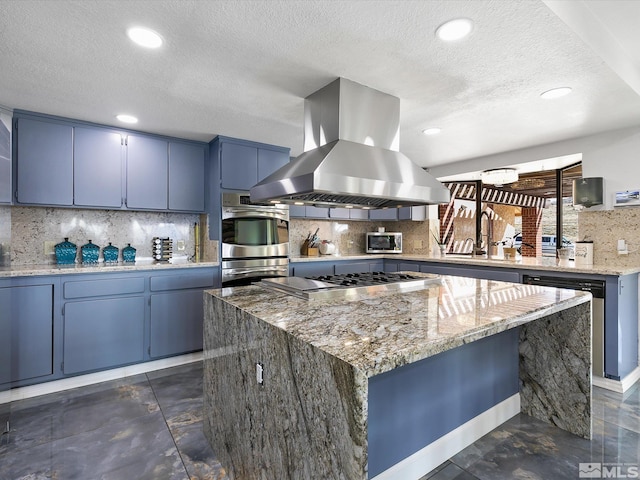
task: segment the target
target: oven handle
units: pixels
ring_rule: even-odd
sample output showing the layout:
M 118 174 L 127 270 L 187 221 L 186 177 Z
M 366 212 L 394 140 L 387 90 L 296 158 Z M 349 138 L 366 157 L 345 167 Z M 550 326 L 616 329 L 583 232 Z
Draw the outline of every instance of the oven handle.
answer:
M 222 268 L 222 284 L 231 280 L 236 280 L 240 278 L 249 278 L 254 277 L 258 278 L 267 276 L 280 277 L 289 277 L 289 266 L 269 266 L 267 267 L 258 267 L 236 268 Z
M 256 274 L 271 273 L 282 273 L 282 276 L 288 276 L 288 266 L 274 267 L 268 266 L 270 267 L 255 267 L 241 268 L 223 269 L 223 277 L 238 276 L 252 276 L 250 275 L 260 276 Z
M 239 208 L 227 208 L 229 207 L 223 209 L 222 218 L 224 220 L 232 218 L 272 218 L 282 220 L 289 221 L 289 212 L 286 210 L 263 210 L 258 207 L 249 209 Z

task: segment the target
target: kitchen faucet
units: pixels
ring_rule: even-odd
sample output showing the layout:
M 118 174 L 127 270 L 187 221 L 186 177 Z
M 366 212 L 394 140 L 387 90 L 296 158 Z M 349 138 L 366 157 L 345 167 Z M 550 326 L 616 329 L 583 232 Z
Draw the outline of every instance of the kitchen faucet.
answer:
M 487 222 L 487 231 L 486 238 L 487 236 L 486 249 L 486 254 L 488 259 L 492 259 L 493 233 L 492 224 L 489 212 L 486 210 L 481 213 L 481 221 L 483 216 L 486 216 Z M 481 249 L 481 245 L 476 246 L 476 252 L 480 253 Z M 482 231 L 480 231 L 480 235 L 478 235 L 480 242 L 482 242 Z

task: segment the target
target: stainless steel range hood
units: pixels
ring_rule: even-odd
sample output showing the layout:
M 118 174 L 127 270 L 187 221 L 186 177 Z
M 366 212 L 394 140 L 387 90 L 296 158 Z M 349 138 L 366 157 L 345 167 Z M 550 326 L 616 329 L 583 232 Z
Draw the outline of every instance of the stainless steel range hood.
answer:
M 258 202 L 278 200 L 288 204 L 300 203 L 333 206 L 351 206 L 357 208 L 378 208 L 449 203 L 450 191 L 399 151 L 399 99 L 395 97 L 342 78 L 339 78 L 305 99 L 304 148 L 305 152 L 294 160 L 260 182 L 250 190 L 251 200 Z

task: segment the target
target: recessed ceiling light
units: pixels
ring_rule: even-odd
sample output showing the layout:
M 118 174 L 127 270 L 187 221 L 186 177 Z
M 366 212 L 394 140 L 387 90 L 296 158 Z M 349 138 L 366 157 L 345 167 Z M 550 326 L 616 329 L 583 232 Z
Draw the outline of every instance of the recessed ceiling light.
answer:
M 128 123 L 133 124 L 138 122 L 137 118 L 131 115 L 123 114 L 121 114 L 116 116 L 117 120 L 118 120 L 124 123 Z
M 146 48 L 151 48 L 153 49 L 158 48 L 162 45 L 163 41 L 159 34 L 152 30 L 142 27 L 132 27 L 127 30 L 127 34 L 131 40 L 137 44 Z
M 464 18 L 459 18 L 447 22 L 439 26 L 436 30 L 436 34 L 442 41 L 455 41 L 466 37 L 471 31 L 473 27 L 473 24 L 471 20 Z
M 423 130 L 422 133 L 425 135 L 435 135 L 441 133 L 441 129 L 437 127 L 431 127 Z
M 544 99 L 553 99 L 561 97 L 571 93 L 572 89 L 569 87 L 558 87 L 560 88 L 556 88 L 543 92 L 540 96 Z

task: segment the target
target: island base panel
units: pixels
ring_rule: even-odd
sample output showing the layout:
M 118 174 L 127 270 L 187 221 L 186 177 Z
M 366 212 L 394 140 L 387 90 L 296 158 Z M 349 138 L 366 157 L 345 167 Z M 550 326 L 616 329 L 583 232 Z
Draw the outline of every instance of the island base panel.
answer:
M 590 303 L 584 303 L 528 323 L 523 326 L 520 333 L 520 381 L 521 411 L 526 414 L 552 424 L 569 432 L 587 439 L 591 439 L 591 318 Z
M 212 296 L 205 295 L 205 311 L 208 318 L 218 320 L 205 322 L 204 385 L 204 427 L 205 435 L 230 478 L 238 480 L 269 479 L 301 479 L 312 478 L 358 480 L 367 478 L 366 421 L 367 378 L 349 365 L 250 315 Z M 262 365 L 263 384 L 258 383 L 256 362 Z

